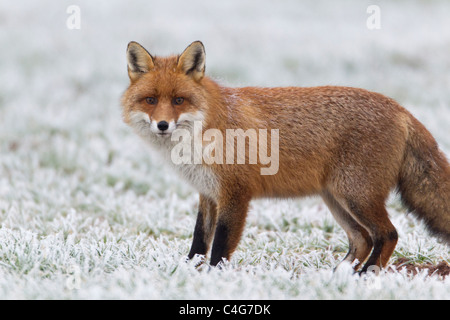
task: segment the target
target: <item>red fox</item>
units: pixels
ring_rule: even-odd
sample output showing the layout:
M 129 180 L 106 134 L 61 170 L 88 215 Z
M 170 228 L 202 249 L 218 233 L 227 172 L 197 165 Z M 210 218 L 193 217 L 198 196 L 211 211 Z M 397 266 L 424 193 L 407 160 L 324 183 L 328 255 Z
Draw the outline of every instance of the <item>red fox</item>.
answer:
M 393 100 L 380 94 L 357 88 L 335 86 L 262 88 L 254 87 L 234 88 L 224 87 L 205 75 L 205 48 L 199 40 L 189 45 L 182 54 L 166 57 L 153 56 L 137 42 L 129 42 L 127 50 L 128 73 L 131 84 L 122 96 L 123 118 L 142 138 L 167 158 L 167 162 L 199 192 L 199 206 L 192 244 L 188 257 L 207 254 L 212 243 L 210 263 L 213 267 L 231 256 L 241 239 L 250 200 L 263 197 L 288 198 L 316 195 L 321 196 L 335 218 L 348 235 L 349 251 L 343 260 L 353 264 L 356 272 L 364 262 L 363 273 L 372 265 L 384 267 L 392 255 L 399 236 L 388 216 L 385 206 L 386 199 L 393 188 L 398 191 L 405 206 L 424 222 L 430 232 L 450 245 L 450 167 L 448 161 L 427 129 L 406 110 Z M 253 148 L 279 154 L 272 174 L 261 174 L 265 164 L 260 153 L 252 160 L 251 155 L 232 154 L 226 161 L 219 159 L 220 147 L 229 147 L 233 142 L 225 141 L 216 134 L 200 141 L 200 154 L 212 145 L 214 150 L 210 154 L 216 161 L 203 157 L 200 162 L 190 161 L 196 155 L 192 148 L 180 149 L 186 158 L 177 164 L 173 159 L 174 149 L 179 141 L 178 129 L 194 134 L 189 139 L 196 140 L 195 123 L 200 123 L 203 130 L 215 130 L 228 138 L 228 130 L 235 130 L 245 143 L 245 150 Z M 267 144 L 252 145 L 249 133 L 253 130 L 271 130 Z

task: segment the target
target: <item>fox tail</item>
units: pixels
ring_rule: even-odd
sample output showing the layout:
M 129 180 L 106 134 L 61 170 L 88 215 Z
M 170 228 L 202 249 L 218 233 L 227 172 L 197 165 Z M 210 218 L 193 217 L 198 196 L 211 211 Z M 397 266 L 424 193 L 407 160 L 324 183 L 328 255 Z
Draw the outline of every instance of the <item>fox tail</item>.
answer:
M 450 246 L 450 165 L 444 154 L 439 149 L 437 143 L 432 136 L 421 123 L 412 117 L 411 123 L 409 127 L 405 153 L 399 176 L 398 188 L 403 204 L 418 218 L 424 222 L 428 230 L 432 234 L 438 237 Z

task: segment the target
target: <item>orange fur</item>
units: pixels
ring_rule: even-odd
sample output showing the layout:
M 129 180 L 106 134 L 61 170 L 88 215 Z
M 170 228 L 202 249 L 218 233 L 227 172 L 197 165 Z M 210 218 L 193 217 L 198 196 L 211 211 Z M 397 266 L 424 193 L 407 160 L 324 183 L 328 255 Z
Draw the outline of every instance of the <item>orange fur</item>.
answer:
M 261 197 L 291 198 L 319 194 L 348 235 L 350 246 L 346 261 L 352 262 L 358 258 L 358 267 L 372 253 L 363 269 L 367 270 L 370 265 L 385 266 L 394 249 L 398 237 L 385 208 L 385 202 L 391 190 L 398 187 L 407 206 L 428 223 L 431 230 L 448 242 L 450 238 L 450 171 L 448 162 L 427 130 L 407 111 L 393 100 L 380 94 L 357 88 L 328 86 L 309 88 L 294 87 L 274 88 L 230 88 L 221 86 L 205 75 L 205 57 L 203 45 L 194 41 L 181 56 L 153 57 L 137 44 L 131 43 L 128 48 L 130 84 L 122 99 L 124 121 L 136 128 L 131 116 L 136 111 L 146 113 L 151 121 L 179 121 L 181 114 L 202 114 L 203 131 L 213 128 L 225 133 L 226 129 L 279 129 L 279 171 L 273 175 L 261 175 L 260 170 L 263 166 L 259 161 L 255 164 L 233 164 L 205 163 L 184 167 L 184 176 L 200 190 L 199 215 L 190 256 L 207 253 L 215 231 L 210 264 L 215 265 L 224 258 L 229 260 L 241 237 L 250 200 Z M 165 148 L 160 140 L 152 140 L 151 134 L 140 132 L 141 136 L 159 149 Z M 146 103 L 146 97 L 155 97 L 159 100 L 155 106 Z M 176 97 L 184 98 L 183 105 L 173 105 Z M 201 185 L 209 183 L 206 189 Z

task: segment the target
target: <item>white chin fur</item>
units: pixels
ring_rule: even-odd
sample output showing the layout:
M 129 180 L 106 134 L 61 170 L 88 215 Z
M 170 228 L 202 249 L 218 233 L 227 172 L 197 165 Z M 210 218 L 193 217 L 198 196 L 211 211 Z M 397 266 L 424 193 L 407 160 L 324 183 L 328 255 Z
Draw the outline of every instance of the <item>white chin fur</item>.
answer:
M 174 121 L 169 122 L 169 128 L 164 131 L 166 135 L 160 135 L 161 131 L 157 127 L 156 121 L 151 121 L 147 113 L 137 111 L 130 114 L 130 125 L 144 140 L 148 142 L 159 151 L 166 163 L 171 164 L 174 169 L 189 183 L 202 194 L 207 195 L 213 199 L 217 196 L 216 192 L 218 184 L 217 178 L 210 168 L 204 166 L 199 164 L 185 164 L 175 165 L 171 158 L 171 151 L 173 147 L 179 141 L 171 141 L 170 137 L 172 132 L 178 127 L 189 130 L 193 130 L 195 121 L 204 121 L 204 114 L 198 111 L 194 113 L 187 113 L 180 115 L 176 125 Z

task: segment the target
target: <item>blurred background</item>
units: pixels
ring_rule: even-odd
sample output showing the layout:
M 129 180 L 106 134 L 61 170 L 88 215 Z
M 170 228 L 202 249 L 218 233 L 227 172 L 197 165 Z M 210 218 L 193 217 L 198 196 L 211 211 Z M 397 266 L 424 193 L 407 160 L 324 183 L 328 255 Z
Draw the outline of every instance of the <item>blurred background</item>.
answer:
M 93 1 L 81 0 L 61 1 L 1 0 L 0 5 L 0 224 L 2 270 L 20 270 L 19 275 L 34 269 L 39 256 L 41 269 L 63 274 L 74 258 L 80 264 L 90 242 L 78 247 L 79 239 L 91 239 L 93 248 L 112 239 L 133 239 L 141 234 L 183 239 L 181 243 L 170 243 L 171 248 L 181 246 L 180 255 L 187 251 L 195 219 L 196 193 L 165 168 L 121 120 L 120 98 L 128 84 L 125 52 L 128 41 L 138 41 L 154 55 L 180 54 L 192 41 L 201 40 L 206 47 L 206 73 L 224 86 L 302 86 L 339 85 L 360 87 L 382 93 L 395 99 L 414 114 L 431 131 L 446 154 L 450 155 L 450 4 L 448 0 L 345 1 L 288 0 L 174 1 Z M 303 202 L 285 207 L 264 202 L 255 205 L 248 221 L 258 230 L 290 230 L 296 225 L 298 212 L 318 220 L 324 231 L 335 225 L 320 202 Z M 17 254 L 18 243 L 35 243 L 37 250 L 32 256 Z M 366 12 L 371 4 L 379 7 L 379 29 L 368 28 L 373 12 Z M 104 266 L 92 256 L 85 277 L 97 266 L 103 271 Z M 71 253 L 60 257 L 50 249 L 52 243 Z M 336 245 L 345 247 L 345 237 L 341 231 Z M 11 286 L 0 282 L 0 288 Z

